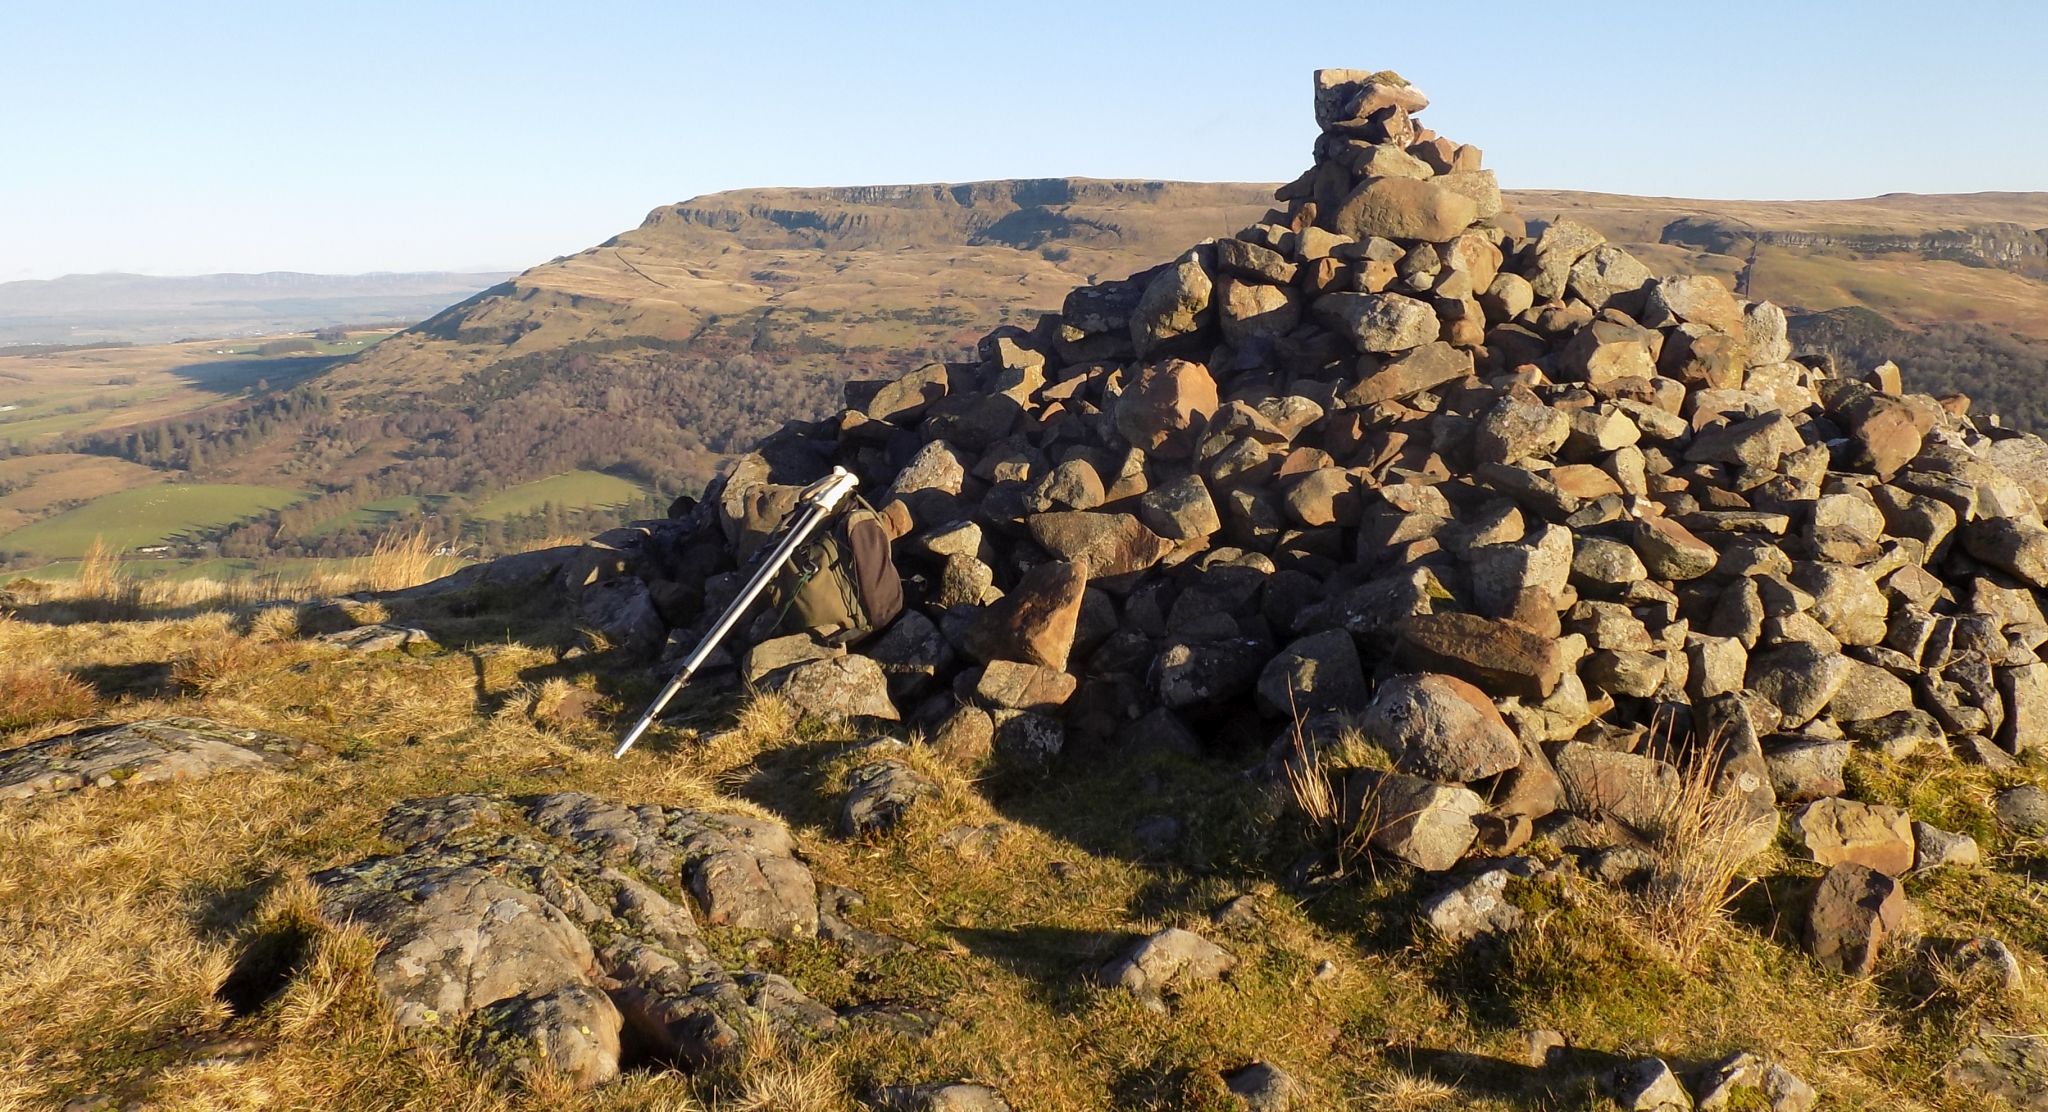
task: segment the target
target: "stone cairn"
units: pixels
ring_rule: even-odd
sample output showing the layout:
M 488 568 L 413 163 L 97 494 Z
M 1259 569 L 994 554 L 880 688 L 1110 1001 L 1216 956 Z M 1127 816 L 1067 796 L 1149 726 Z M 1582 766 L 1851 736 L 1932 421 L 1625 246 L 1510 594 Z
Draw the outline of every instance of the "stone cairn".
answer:
M 1760 850 L 1777 835 L 1781 809 L 1839 890 L 1851 938 L 1814 944 L 1866 969 L 1871 939 L 1895 918 L 1896 878 L 1926 840 L 1899 811 L 1838 798 L 1850 749 L 1943 751 L 1998 765 L 2048 744 L 2048 628 L 2037 593 L 2048 586 L 2048 445 L 1968 416 L 1968 399 L 1907 394 L 1891 364 L 1855 376 L 1791 358 L 1784 313 L 1705 276 L 1662 278 L 1594 230 L 1562 218 L 1526 235 L 1475 149 L 1418 125 L 1427 98 L 1394 73 L 1316 72 L 1316 161 L 1260 223 L 1126 279 L 1078 288 L 1033 328 L 1001 327 L 980 341 L 977 362 L 926 365 L 894 381 L 849 383 L 844 413 L 785 428 L 733 463 L 693 509 L 603 537 L 630 576 L 584 571 L 584 617 L 627 644 L 685 652 L 745 579 L 730 556 L 749 507 L 781 507 L 835 464 L 850 467 L 894 531 L 912 605 L 892 627 L 847 652 L 793 636 L 742 644 L 741 676 L 816 713 L 912 719 L 941 753 L 963 763 L 1049 760 L 1071 743 L 1197 748 L 1225 727 L 1278 734 L 1271 769 L 1319 752 L 1347 725 L 1384 752 L 1374 768 L 1323 768 L 1381 852 L 1429 871 L 1515 850 L 1539 832 L 1586 852 L 1638 842 L 1702 766 Z

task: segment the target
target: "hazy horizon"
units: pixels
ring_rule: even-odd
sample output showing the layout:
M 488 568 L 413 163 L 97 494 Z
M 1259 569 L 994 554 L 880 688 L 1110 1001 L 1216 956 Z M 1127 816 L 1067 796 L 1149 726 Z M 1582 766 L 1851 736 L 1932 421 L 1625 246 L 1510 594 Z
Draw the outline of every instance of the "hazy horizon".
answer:
M 0 221 L 0 281 L 112 272 L 158 275 L 518 270 L 604 240 L 661 205 L 727 189 L 1074 176 L 1219 181 L 1286 181 L 1309 162 L 1309 71 L 1329 65 L 1399 68 L 1436 100 L 1424 122 L 1484 149 L 1506 186 L 1709 199 L 1785 200 L 2048 189 L 2048 149 L 2014 140 L 2010 109 L 2048 102 L 2048 72 L 1981 64 L 1983 42 L 2037 42 L 2048 29 L 2048 8 L 2003 4 L 1946 10 L 1938 21 L 1902 1 L 1839 9 L 1758 3 L 1720 4 L 1711 13 L 1661 12 L 1649 31 L 1636 10 L 1596 3 L 1518 23 L 1523 7 L 1483 3 L 1460 12 L 1502 32 L 1479 37 L 1421 19 L 1410 42 L 1391 41 L 1386 7 L 1325 1 L 1292 4 L 1285 35 L 1260 36 L 1256 51 L 1235 48 L 1258 19 L 1223 4 L 1043 5 L 978 13 L 971 29 L 940 4 L 784 13 L 630 4 L 594 9 L 369 3 L 313 10 L 230 3 L 197 12 L 122 1 L 0 13 L 0 34 L 29 47 L 0 71 L 0 104 L 14 172 L 0 179 Z M 1758 47 L 1769 39 L 1797 45 L 1797 55 Z

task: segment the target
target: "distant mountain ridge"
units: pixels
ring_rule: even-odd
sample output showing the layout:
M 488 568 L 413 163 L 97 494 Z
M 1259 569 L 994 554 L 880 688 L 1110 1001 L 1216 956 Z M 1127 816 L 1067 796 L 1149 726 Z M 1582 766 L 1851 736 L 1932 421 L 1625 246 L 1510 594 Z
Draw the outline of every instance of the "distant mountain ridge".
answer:
M 377 272 L 347 275 L 279 271 L 163 277 L 122 273 L 82 274 L 0 283 L 0 344 L 67 343 L 112 341 L 155 342 L 181 338 L 300 332 L 338 324 L 415 321 L 509 276 L 503 272 Z

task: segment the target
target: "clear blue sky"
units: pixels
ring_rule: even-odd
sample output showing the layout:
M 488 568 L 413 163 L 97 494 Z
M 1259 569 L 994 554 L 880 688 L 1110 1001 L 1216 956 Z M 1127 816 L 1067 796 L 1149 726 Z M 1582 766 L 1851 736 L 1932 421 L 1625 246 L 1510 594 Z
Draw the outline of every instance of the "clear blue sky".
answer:
M 1283 181 L 1305 167 L 1312 138 L 1308 72 L 1320 64 L 1399 69 L 1436 100 L 1423 122 L 1484 149 L 1506 185 L 1688 196 L 1796 198 L 2048 188 L 2047 4 L 2032 1 L 1650 3 L 1334 2 L 846 3 L 377 3 L 0 1 L 0 280 L 118 269 L 165 274 L 286 269 L 332 272 L 525 266 L 585 247 L 638 223 L 651 207 L 726 188 L 1069 175 Z

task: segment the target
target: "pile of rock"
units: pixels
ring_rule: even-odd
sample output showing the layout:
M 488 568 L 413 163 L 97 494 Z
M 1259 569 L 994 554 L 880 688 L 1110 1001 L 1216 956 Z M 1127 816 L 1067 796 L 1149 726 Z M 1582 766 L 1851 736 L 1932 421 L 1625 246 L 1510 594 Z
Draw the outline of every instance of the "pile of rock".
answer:
M 1509 854 L 1539 830 L 1592 852 L 1656 828 L 1693 771 L 1741 802 L 1742 838 L 1767 845 L 1783 805 L 1802 807 L 1796 830 L 1821 861 L 1887 878 L 1915 865 L 1910 818 L 1836 800 L 1850 749 L 1943 751 L 1994 764 L 2048 743 L 2048 627 L 2037 592 L 2048 586 L 2048 444 L 1969 418 L 1967 398 L 1907 394 L 1894 366 L 1851 375 L 1792 358 L 1782 310 L 1737 298 L 1714 276 L 1663 278 L 1592 229 L 1562 219 L 1527 235 L 1473 149 L 1417 124 L 1427 98 L 1395 74 L 1326 70 L 1315 74 L 1316 160 L 1263 222 L 1129 278 L 1077 289 L 1033 328 L 1001 327 L 981 341 L 978 362 L 925 366 L 893 382 L 852 383 L 843 414 L 786 428 L 732 464 L 693 510 L 608 536 L 615 575 L 582 560 L 586 620 L 620 644 L 688 650 L 745 579 L 729 555 L 745 520 L 842 464 L 895 530 L 912 604 L 893 626 L 850 653 L 799 637 L 761 640 L 737 664 L 744 678 L 817 712 L 911 718 L 951 758 L 1046 760 L 1078 737 L 1116 746 L 1195 746 L 1225 730 L 1279 733 L 1276 761 L 1314 753 L 1351 724 L 1386 757 L 1332 779 L 1379 851 L 1435 871 L 1474 853 Z M 1835 885 L 1883 923 L 1882 883 L 1856 872 Z

